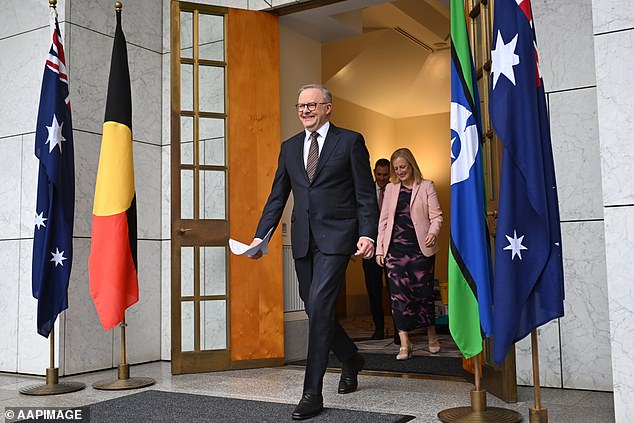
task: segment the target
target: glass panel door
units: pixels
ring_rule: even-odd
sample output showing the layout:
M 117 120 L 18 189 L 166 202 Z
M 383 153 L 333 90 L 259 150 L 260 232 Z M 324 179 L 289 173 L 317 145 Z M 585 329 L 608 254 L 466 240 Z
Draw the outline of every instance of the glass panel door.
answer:
M 226 97 L 225 26 L 227 9 L 186 3 L 172 2 L 171 16 L 172 44 L 171 62 L 172 124 L 172 310 L 172 373 L 198 372 L 230 368 L 229 304 L 227 240 L 229 236 L 226 130 Z

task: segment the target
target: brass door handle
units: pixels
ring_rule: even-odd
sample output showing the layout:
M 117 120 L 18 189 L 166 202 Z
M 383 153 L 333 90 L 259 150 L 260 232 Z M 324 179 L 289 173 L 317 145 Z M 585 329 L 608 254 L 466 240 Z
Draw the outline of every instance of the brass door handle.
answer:
M 191 231 L 191 228 L 179 228 L 179 230 L 180 234 L 184 234 L 189 231 Z

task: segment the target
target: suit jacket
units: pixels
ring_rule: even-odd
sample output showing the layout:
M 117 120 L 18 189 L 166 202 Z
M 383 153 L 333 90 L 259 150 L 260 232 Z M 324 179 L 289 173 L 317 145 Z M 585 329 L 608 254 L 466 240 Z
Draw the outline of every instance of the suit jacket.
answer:
M 425 247 L 424 240 L 430 232 L 438 237 L 443 220 L 440 206 L 433 182 L 429 180 L 424 180 L 419 184 L 415 183 L 412 188 L 412 192 L 410 204 L 410 214 L 421 251 L 427 257 L 434 255 L 439 251 L 439 244 L 437 241 L 433 247 Z M 386 187 L 379 221 L 378 236 L 376 250 L 376 255 L 384 255 L 388 252 L 393 230 L 395 216 L 401 183 L 389 183 Z
M 326 254 L 353 254 L 356 250 L 356 244 L 360 236 L 365 236 L 375 240 L 377 235 L 378 209 L 374 183 L 369 162 L 369 154 L 362 135 L 356 132 L 336 127 L 331 123 L 322 148 L 312 183 L 308 179 L 303 158 L 305 131 L 299 133 L 282 143 L 277 168 L 269 197 L 266 203 L 256 230 L 256 237 L 262 238 L 270 228 L 277 226 L 291 190 L 294 196 L 294 206 L 291 218 L 291 237 L 294 259 L 307 256 L 311 231 L 320 251 Z

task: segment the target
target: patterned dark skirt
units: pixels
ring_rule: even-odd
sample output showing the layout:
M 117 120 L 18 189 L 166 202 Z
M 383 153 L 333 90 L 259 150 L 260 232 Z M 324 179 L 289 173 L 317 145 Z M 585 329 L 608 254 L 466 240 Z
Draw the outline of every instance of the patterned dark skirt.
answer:
M 425 327 L 435 324 L 435 305 L 433 287 L 435 256 L 427 257 L 422 254 L 419 248 L 416 253 L 402 254 L 391 250 L 386 257 L 386 263 L 391 299 L 392 312 L 397 330 L 404 331 L 410 331 L 419 327 Z

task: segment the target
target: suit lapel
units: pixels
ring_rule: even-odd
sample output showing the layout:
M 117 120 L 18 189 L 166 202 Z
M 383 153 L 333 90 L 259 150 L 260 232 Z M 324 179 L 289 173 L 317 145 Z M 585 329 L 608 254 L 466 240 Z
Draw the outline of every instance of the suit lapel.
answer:
M 330 127 L 326 136 L 322 150 L 319 156 L 318 162 L 313 181 L 315 181 L 324 165 L 336 147 L 339 136 L 339 132 L 337 128 L 330 122 Z
M 410 209 L 414 202 L 414 200 L 422 184 L 422 182 L 420 183 L 414 183 L 412 190 L 412 193 L 410 203 Z
M 305 138 L 305 133 L 303 131 L 286 142 L 292 143 L 291 146 L 290 151 L 292 159 L 290 165 L 297 167 L 297 174 L 301 176 L 307 184 L 309 181 L 306 171 L 304 163 L 303 151 Z

